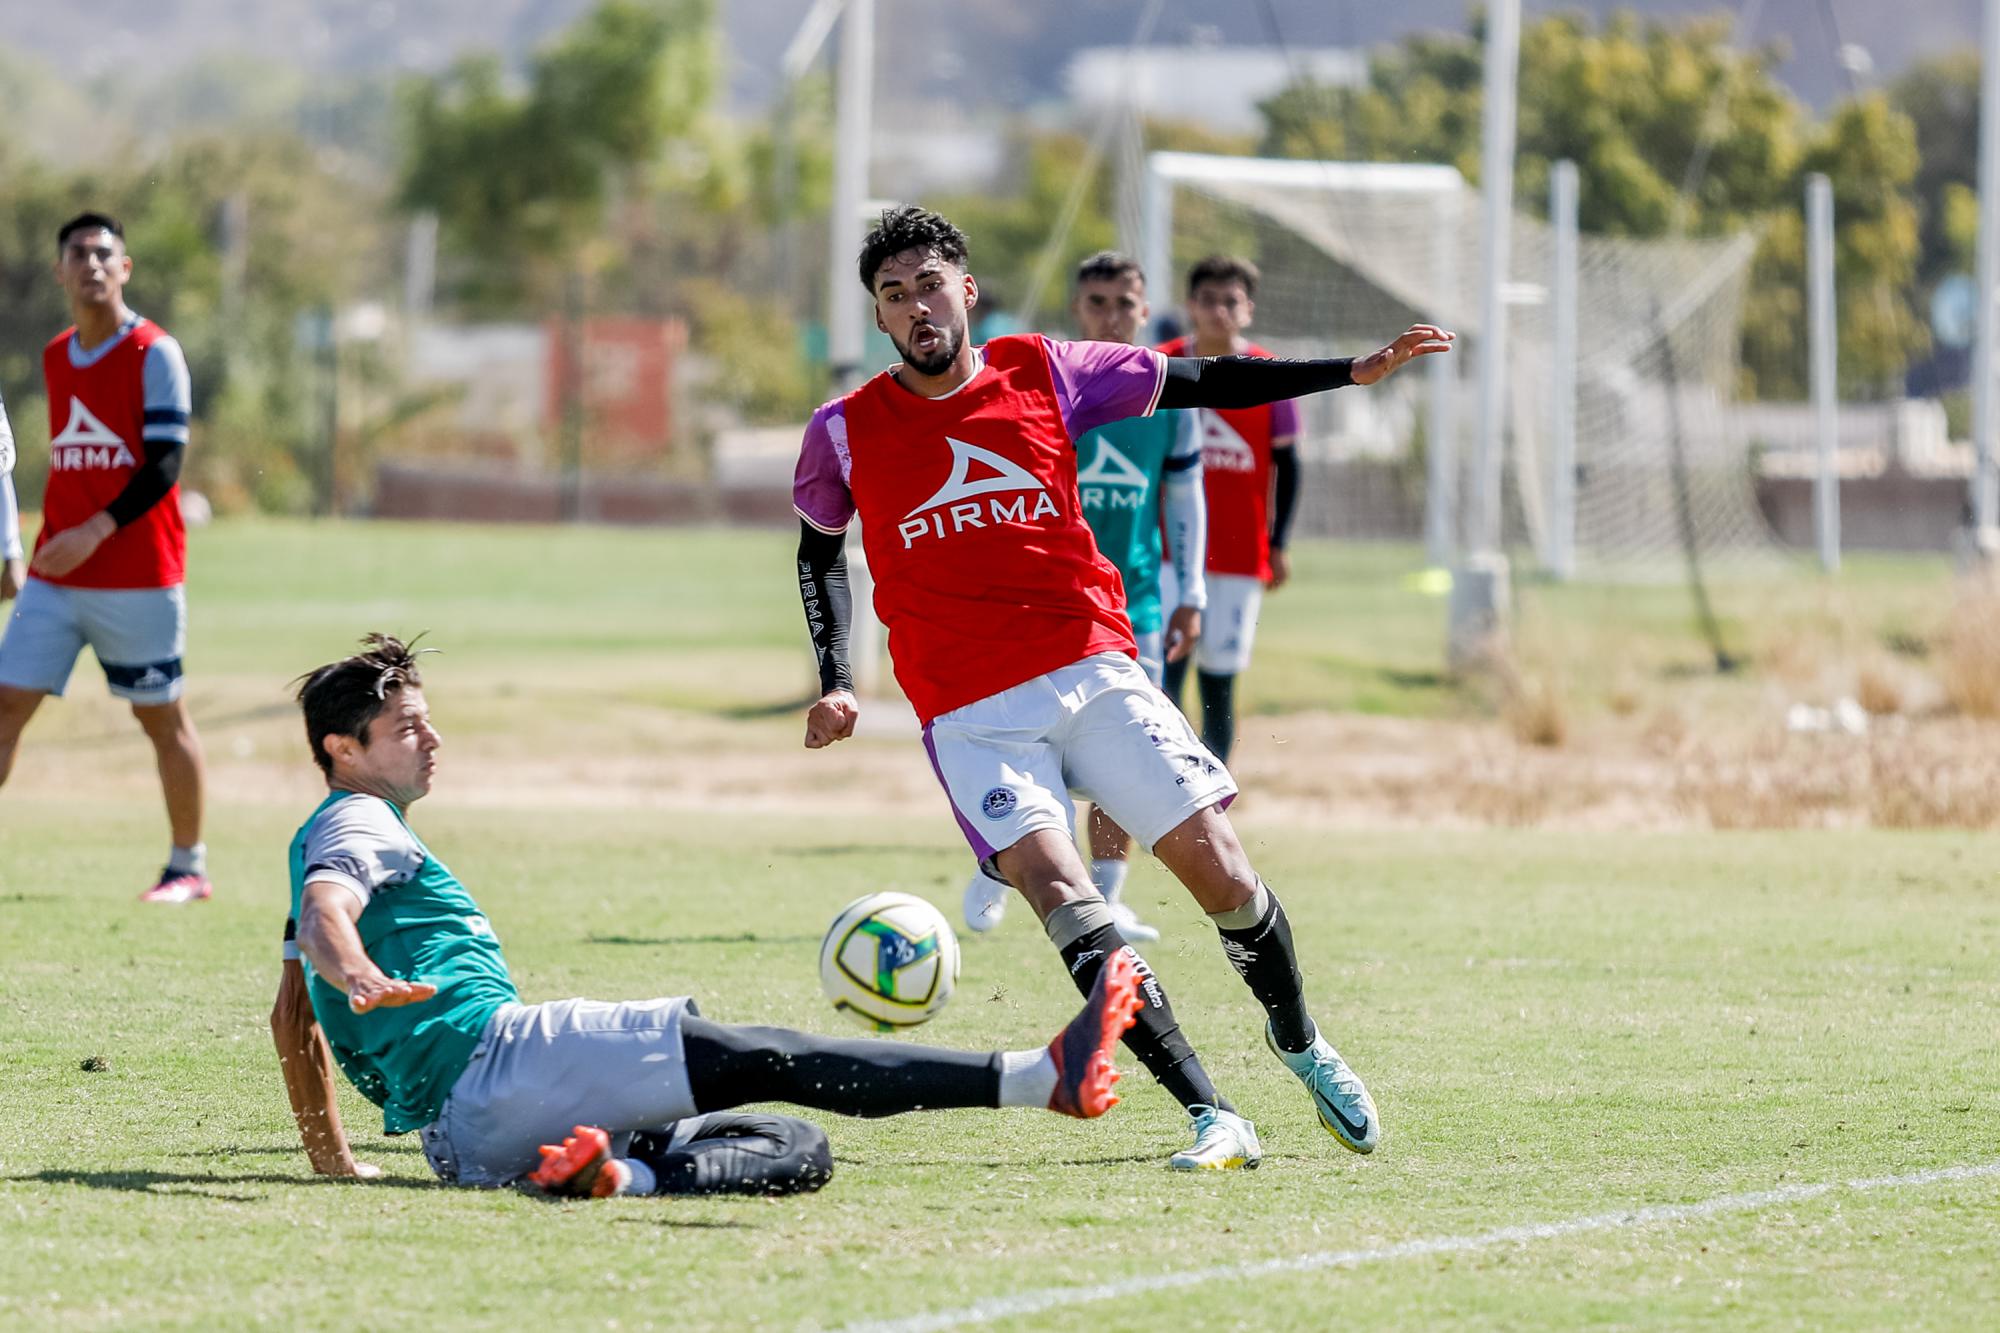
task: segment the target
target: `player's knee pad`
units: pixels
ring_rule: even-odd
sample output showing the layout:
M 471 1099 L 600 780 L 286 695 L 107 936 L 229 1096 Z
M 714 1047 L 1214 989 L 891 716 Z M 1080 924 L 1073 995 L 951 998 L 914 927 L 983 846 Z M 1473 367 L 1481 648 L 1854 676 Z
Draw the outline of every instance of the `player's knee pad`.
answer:
M 823 1130 L 810 1122 L 782 1115 L 724 1112 L 705 1115 L 677 1125 L 669 1136 L 635 1135 L 631 1152 L 654 1167 L 662 1194 L 744 1193 L 749 1194 L 787 1194 L 816 1191 L 832 1177 L 833 1165 L 830 1144 Z

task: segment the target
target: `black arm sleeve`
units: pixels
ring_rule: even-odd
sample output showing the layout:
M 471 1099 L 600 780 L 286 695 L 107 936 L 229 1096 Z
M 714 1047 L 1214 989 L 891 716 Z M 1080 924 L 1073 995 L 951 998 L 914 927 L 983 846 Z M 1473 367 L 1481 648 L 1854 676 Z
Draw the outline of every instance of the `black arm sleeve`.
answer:
M 848 578 L 844 533 L 825 533 L 802 520 L 797 562 L 799 588 L 818 669 L 821 692 L 853 688 L 847 656 L 849 633 L 852 617 L 852 596 Z
M 104 509 L 121 529 L 136 520 L 162 500 L 177 482 L 182 465 L 185 446 L 183 442 L 147 439 L 143 443 L 145 457 L 122 490 Z
M 1274 492 L 1269 539 L 1273 549 L 1283 549 L 1287 543 L 1289 529 L 1295 514 L 1299 491 L 1300 467 L 1296 446 L 1286 446 L 1273 449 L 1272 456 L 1274 479 Z
M 1296 360 L 1261 357 L 1230 356 L 1209 358 L 1167 357 L 1165 375 L 1157 406 L 1161 409 L 1254 407 L 1353 384 L 1351 359 Z

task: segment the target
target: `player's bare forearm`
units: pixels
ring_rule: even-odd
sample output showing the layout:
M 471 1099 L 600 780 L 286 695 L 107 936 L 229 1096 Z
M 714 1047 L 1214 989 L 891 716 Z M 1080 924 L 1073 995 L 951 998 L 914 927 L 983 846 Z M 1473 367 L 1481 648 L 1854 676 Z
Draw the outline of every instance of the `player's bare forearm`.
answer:
M 360 1014 L 378 1007 L 394 1007 L 430 999 L 437 991 L 428 983 L 389 977 L 369 958 L 356 925 L 361 905 L 347 890 L 329 880 L 308 883 L 299 915 L 297 941 L 301 952 L 312 965 L 315 974 L 348 997 L 351 1009 Z
M 355 1161 L 346 1139 L 338 1111 L 331 1054 L 313 1014 L 302 967 L 296 960 L 286 959 L 271 1017 L 271 1027 L 292 1112 L 306 1153 L 314 1171 L 322 1175 L 360 1177 L 374 1173 Z

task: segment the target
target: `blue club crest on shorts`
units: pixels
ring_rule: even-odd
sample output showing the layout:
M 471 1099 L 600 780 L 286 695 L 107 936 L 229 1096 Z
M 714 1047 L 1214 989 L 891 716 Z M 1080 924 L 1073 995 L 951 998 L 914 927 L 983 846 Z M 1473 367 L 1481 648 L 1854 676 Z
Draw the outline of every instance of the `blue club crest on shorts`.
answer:
M 996 820 L 1004 818 L 1016 808 L 1018 797 L 1012 789 L 1005 787 L 997 787 L 988 791 L 983 798 L 981 804 L 982 812 L 987 818 Z

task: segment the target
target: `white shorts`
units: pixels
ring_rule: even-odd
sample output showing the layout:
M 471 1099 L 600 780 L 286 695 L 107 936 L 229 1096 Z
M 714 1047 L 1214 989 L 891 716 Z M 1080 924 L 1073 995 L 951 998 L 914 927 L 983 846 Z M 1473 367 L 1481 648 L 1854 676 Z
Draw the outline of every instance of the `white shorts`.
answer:
M 1158 840 L 1201 809 L 1230 802 L 1238 789 L 1223 765 L 1197 738 L 1182 715 L 1127 656 L 1105 652 L 941 715 L 925 728 L 924 742 L 961 828 L 987 874 L 1000 879 L 992 858 L 1030 834 L 1046 829 L 1072 837 L 1075 820 L 1072 791 L 1100 807 L 1150 852 Z
M 1195 665 L 1200 671 L 1220 675 L 1235 675 L 1247 669 L 1251 658 L 1264 591 L 1263 580 L 1251 575 L 1209 573 L 1205 577 L 1208 599 L 1202 618 L 1202 633 L 1195 650 Z M 1160 574 L 1162 606 L 1179 605 L 1179 585 L 1170 566 L 1163 565 Z
M 182 697 L 186 618 L 185 590 L 180 586 L 151 589 L 97 589 L 65 587 L 29 577 L 14 604 L 0 646 L 0 685 L 62 696 L 82 648 L 89 646 L 103 668 L 111 694 L 141 705 L 167 704 Z
M 599 1126 L 614 1135 L 614 1151 L 623 1156 L 632 1132 L 660 1129 L 697 1113 L 686 1067 L 681 1027 L 685 1015 L 698 1012 L 692 999 L 677 997 L 616 1003 L 574 999 L 531 1005 L 505 1004 L 489 1020 L 468 1065 L 452 1087 L 436 1121 L 419 1131 L 425 1155 L 437 1176 L 446 1183 L 477 1187 L 507 1186 L 539 1165 L 538 1144 L 559 1143 L 579 1124 Z

